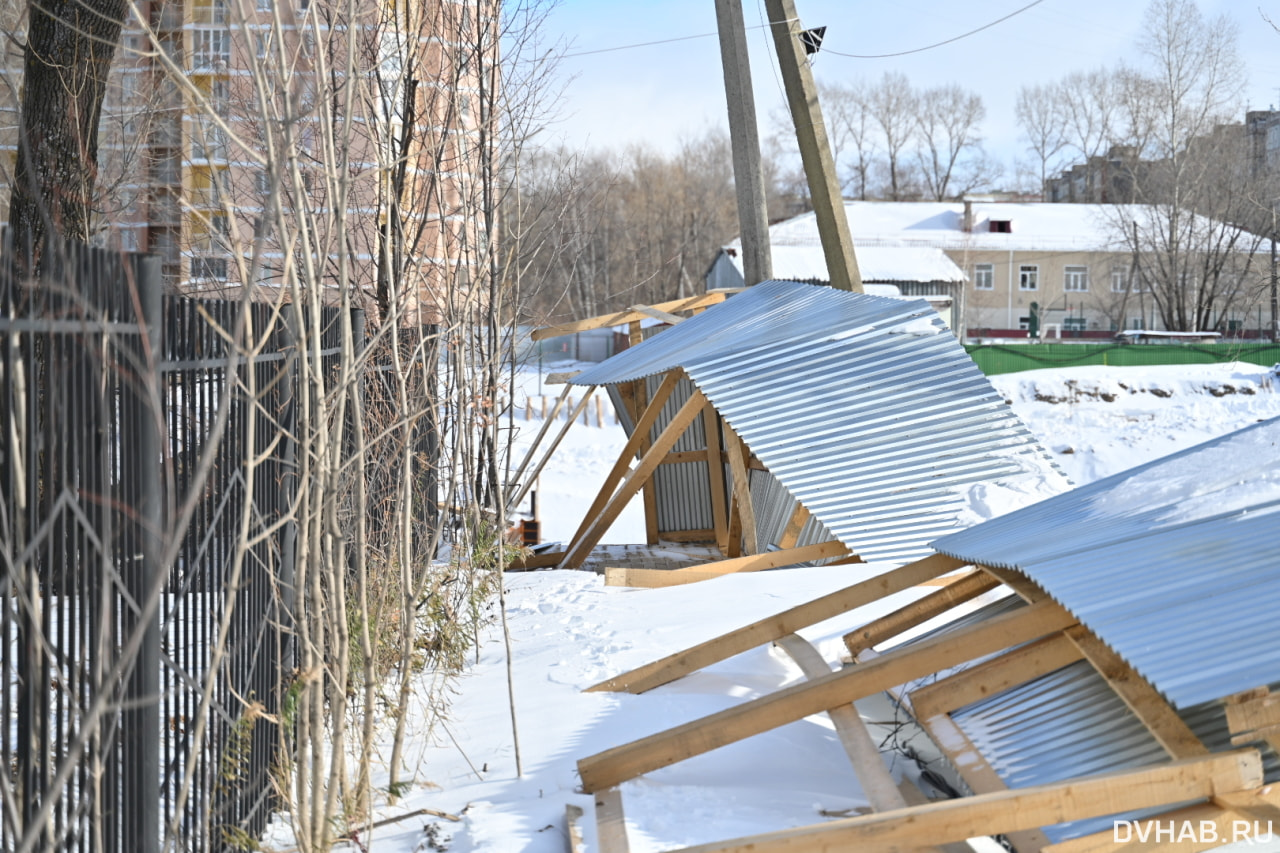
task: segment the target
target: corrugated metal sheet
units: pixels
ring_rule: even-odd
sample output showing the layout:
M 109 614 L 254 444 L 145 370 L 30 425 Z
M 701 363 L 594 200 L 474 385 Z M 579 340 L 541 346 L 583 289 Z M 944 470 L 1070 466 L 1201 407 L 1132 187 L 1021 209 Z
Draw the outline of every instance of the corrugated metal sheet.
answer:
M 1049 467 L 1047 456 L 923 300 L 899 300 L 838 291 L 830 288 L 775 281 L 763 283 L 581 374 L 572 381 L 581 385 L 619 383 L 682 367 L 774 475 L 832 534 L 866 559 L 902 561 L 927 555 L 926 543 L 956 527 L 965 487 L 1019 473 L 1028 465 Z
M 968 561 L 1016 569 L 1036 581 L 1181 709 L 1280 680 L 1280 517 L 1280 419 L 1273 419 L 1075 490 L 936 541 L 936 550 Z
M 995 772 L 1010 788 L 1022 788 L 1082 776 L 1165 762 L 1170 757 L 1141 722 L 1087 661 L 1078 661 L 1056 671 L 952 712 L 952 718 Z M 1210 750 L 1232 749 L 1222 702 L 1209 702 L 1183 710 L 1179 715 Z M 1022 606 L 1015 597 L 985 606 L 910 641 L 915 642 L 972 625 Z M 1054 842 L 1110 829 L 1112 817 L 1047 827 L 1045 833 Z M 1265 745 L 1258 745 L 1263 753 L 1265 778 L 1269 783 L 1280 779 L 1280 758 Z M 1122 814 L 1125 819 L 1147 817 L 1170 809 L 1162 808 Z M 940 675 L 950 674 L 980 663 L 985 657 Z

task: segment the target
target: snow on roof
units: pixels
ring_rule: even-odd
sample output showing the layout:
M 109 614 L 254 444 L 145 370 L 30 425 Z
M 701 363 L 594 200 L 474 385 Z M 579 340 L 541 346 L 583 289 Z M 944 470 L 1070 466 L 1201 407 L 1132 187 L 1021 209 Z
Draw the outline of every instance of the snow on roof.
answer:
M 958 526 L 971 484 L 1027 475 L 1054 477 L 1065 485 L 1040 447 L 924 300 L 886 298 L 785 281 L 767 281 L 748 289 L 570 379 L 575 385 L 605 385 L 634 380 L 681 367 L 772 473 L 832 534 L 865 559 L 905 560 L 929 554 L 926 543 Z
M 931 247 L 949 249 L 991 250 L 1128 251 L 1123 238 L 1124 223 L 1149 215 L 1150 206 L 1046 203 L 972 203 L 972 228 L 968 233 L 964 229 L 964 202 L 893 202 L 845 201 L 845 209 L 860 264 L 865 250 L 880 247 Z M 811 212 L 777 223 L 768 229 L 773 247 L 820 246 L 815 215 Z M 1010 222 L 1010 233 L 992 233 L 991 221 Z
M 1019 570 L 1042 586 L 1180 708 L 1215 699 L 1280 680 L 1280 562 L 1280 418 L 1274 418 L 1038 503 L 933 542 L 936 551 L 976 563 Z
M 861 277 L 865 283 L 916 282 L 962 282 L 966 280 L 965 274 L 941 249 L 934 247 L 859 247 L 855 251 Z M 829 277 L 822 246 L 816 242 L 811 245 L 772 244 L 771 249 L 773 274 L 776 279 L 802 281 L 828 281 Z M 736 242 L 728 248 L 735 249 L 728 255 L 736 269 L 742 272 L 742 258 Z M 877 293 L 868 287 L 866 291 L 878 295 L 896 295 L 892 293 Z

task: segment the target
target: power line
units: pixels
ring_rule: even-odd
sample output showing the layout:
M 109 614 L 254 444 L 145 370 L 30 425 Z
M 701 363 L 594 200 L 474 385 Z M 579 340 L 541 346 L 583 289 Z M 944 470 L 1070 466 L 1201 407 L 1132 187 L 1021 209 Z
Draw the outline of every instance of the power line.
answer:
M 843 53 L 829 49 L 825 49 L 821 52 L 848 58 L 868 59 L 889 58 L 903 56 L 926 51 L 958 41 L 995 26 L 1044 2 L 1044 0 L 1032 0 L 1034 1 L 1002 17 L 977 28 L 946 40 L 918 48 L 898 52 L 874 55 L 862 55 Z
M 617 51 L 684 41 L 718 36 L 717 32 L 706 33 L 639 43 L 622 45 L 606 48 L 565 54 L 562 58 L 573 58 L 583 56 Z M 754 26 L 745 29 L 760 29 L 764 27 Z
M 1034 1 L 1004 16 L 975 29 L 945 40 L 918 48 L 892 53 L 869 55 L 850 54 L 832 50 L 824 47 L 821 52 L 848 58 L 871 59 L 898 57 L 931 50 L 963 39 L 995 26 L 1020 14 L 1044 2 L 1044 0 L 1032 0 Z M 572 58 L 638 48 L 718 36 L 717 32 L 711 32 L 611 47 L 565 54 L 561 58 Z M 751 30 L 766 29 L 768 25 L 763 24 L 745 28 Z

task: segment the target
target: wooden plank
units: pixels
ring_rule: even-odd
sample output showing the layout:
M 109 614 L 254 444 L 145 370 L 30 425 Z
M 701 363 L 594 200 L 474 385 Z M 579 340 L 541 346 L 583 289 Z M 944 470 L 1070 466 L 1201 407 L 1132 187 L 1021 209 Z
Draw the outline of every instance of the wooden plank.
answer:
M 642 487 L 642 501 L 645 529 L 645 543 L 653 545 L 659 541 L 659 528 L 656 483 L 649 477 Z M 643 378 L 634 382 L 634 397 L 638 407 L 649 403 L 647 379 Z M 642 456 L 650 447 L 649 435 L 651 430 L 646 429 L 642 437 L 639 449 Z M 632 324 L 632 339 L 637 342 L 642 341 L 641 327 L 637 322 Z M 672 371 L 681 373 L 684 371 Z
M 859 653 L 897 636 L 940 615 L 958 605 L 999 586 L 1001 582 L 987 574 L 975 573 L 958 578 L 940 590 L 872 622 L 845 635 L 843 639 L 851 655 L 856 658 Z
M 775 551 L 712 562 L 673 570 L 677 572 L 723 574 L 757 571 L 845 555 L 849 552 L 843 543 L 834 540 L 782 551 Z
M 605 569 L 606 585 L 654 588 L 698 582 L 734 573 L 758 571 L 821 559 L 847 553 L 847 548 L 841 543 L 833 541 L 785 551 L 777 551 L 672 569 L 635 569 L 623 567 L 610 567 Z
M 633 457 L 642 452 L 647 444 L 649 433 L 678 383 L 682 372 L 678 369 L 669 372 L 655 394 L 653 401 L 634 422 L 635 428 L 623 448 L 592 503 L 569 542 L 577 542 L 582 538 L 591 524 L 603 510 L 630 468 Z
M 679 451 L 668 453 L 663 459 L 661 464 L 665 465 L 674 464 L 681 464 L 697 462 L 704 462 L 707 458 L 707 452 L 705 448 L 688 451 Z M 722 465 L 726 462 L 725 456 L 722 452 Z
M 725 426 L 728 455 L 741 530 L 744 552 L 748 555 L 755 553 L 758 548 L 755 517 L 752 503 L 747 459 L 750 452 L 745 443 L 726 421 Z
M 884 811 L 903 808 L 907 805 L 854 704 L 846 704 L 828 710 L 828 715 L 851 762 L 864 794 L 875 811 Z M 790 634 L 776 640 L 776 645 L 784 650 L 801 669 L 807 679 L 814 679 L 831 674 L 831 669 L 812 645 L 796 634 Z
M 908 778 L 904 778 L 898 787 L 908 806 L 922 805 L 931 802 L 918 787 Z M 947 844 L 939 845 L 934 848 L 944 853 L 973 853 L 973 848 L 966 843 L 960 842 L 955 842 Z
M 543 383 L 547 385 L 567 384 L 572 379 L 583 372 L 580 369 L 574 371 L 554 372 L 547 375 Z
M 1158 691 L 1117 654 L 1091 632 L 1081 625 L 1066 632 L 1067 636 L 1079 649 L 1095 668 L 1173 758 L 1184 758 L 1207 754 L 1208 750 Z
M 621 793 L 616 787 L 596 792 L 595 802 L 597 833 L 597 845 L 602 853 L 629 853 L 629 842 L 626 832 Z
M 717 533 L 717 543 L 722 554 L 726 554 L 728 546 L 728 526 L 725 483 L 720 425 L 720 418 L 713 405 L 707 402 L 703 411 L 703 425 L 706 438 L 706 448 L 705 459 L 707 464 L 713 525 Z
M 614 677 L 588 688 L 587 692 L 610 691 L 641 693 L 758 646 L 912 587 L 917 584 L 965 565 L 954 558 L 936 554 L 786 610 Z
M 525 570 L 554 567 L 558 565 L 565 555 L 564 550 L 539 554 L 533 554 L 525 558 L 512 560 L 507 566 L 507 570 Z
M 701 392 L 696 390 L 672 419 L 633 469 L 627 474 L 605 506 L 583 535 L 571 545 L 561 566 L 565 568 L 577 568 L 631 499 L 651 476 L 661 459 L 682 436 L 705 405 L 705 398 Z
M 574 804 L 566 804 L 566 836 L 568 843 L 568 853 L 586 853 L 586 847 L 581 828 L 580 821 L 584 814 L 584 809 Z
M 1258 730 L 1269 729 L 1280 724 L 1280 694 L 1271 694 L 1263 689 L 1241 698 L 1233 697 L 1227 701 L 1225 708 L 1229 731 L 1235 735 L 1247 735 Z
M 532 331 L 531 338 L 536 341 L 593 329 L 624 325 L 639 321 L 648 316 L 633 310 L 628 310 L 541 328 Z M 651 307 L 660 311 L 669 312 L 687 311 L 717 304 L 725 300 L 727 291 L 710 291 L 693 297 L 655 304 Z
M 916 718 L 927 718 L 956 710 L 1047 674 L 1082 659 L 1084 654 L 1063 635 L 1057 634 L 1026 645 L 915 690 L 908 695 Z
M 783 549 L 794 547 L 804 526 L 807 522 L 810 516 L 809 510 L 797 501 L 796 507 L 780 538 L 776 544 Z
M 964 662 L 1071 626 L 1075 618 L 1053 601 L 1046 601 L 886 653 L 872 661 L 803 683 L 580 760 L 577 767 L 586 792 L 610 787 L 638 776 L 757 734 Z
M 879 851 L 909 849 L 911 845 L 937 844 L 1096 817 L 1137 808 L 1153 808 L 1173 803 L 1258 787 L 1262 779 L 1261 759 L 1255 751 L 1245 750 L 1080 778 L 1045 785 L 996 792 L 715 843 L 686 848 L 677 853 L 789 853 L 844 850 Z
M 725 577 L 725 574 L 687 571 L 617 567 L 605 567 L 605 586 L 640 588 L 662 588 L 701 582 Z
M 1154 848 L 1155 826 L 1163 826 L 1165 834 L 1159 847 L 1160 851 L 1176 851 L 1180 853 L 1197 853 L 1217 848 L 1233 840 L 1234 821 L 1245 820 L 1252 835 L 1252 819 L 1245 817 L 1255 805 L 1273 809 L 1280 805 L 1280 785 L 1268 785 L 1258 789 L 1215 796 L 1211 801 L 1163 813 L 1122 831 L 1118 837 L 1113 827 L 1092 835 L 1072 839 L 1044 847 L 1040 853 L 1117 853 Z M 1167 842 L 1168 827 L 1180 828 L 1186 824 L 1196 828 L 1196 840 L 1185 839 L 1171 844 Z M 1202 822 L 1213 827 L 1213 831 L 1202 829 Z M 1266 822 L 1264 818 L 1261 825 L 1265 832 Z M 1235 841 L 1245 841 L 1244 836 Z

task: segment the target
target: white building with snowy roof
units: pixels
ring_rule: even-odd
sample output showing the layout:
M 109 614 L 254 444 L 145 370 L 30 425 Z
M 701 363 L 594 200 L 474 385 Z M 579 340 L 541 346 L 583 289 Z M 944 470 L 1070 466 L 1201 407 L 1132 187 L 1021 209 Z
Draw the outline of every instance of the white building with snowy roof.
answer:
M 1134 271 L 1133 255 L 1123 238 L 1125 225 L 1140 206 L 990 202 L 974 197 L 962 202 L 903 202 L 845 201 L 845 209 L 864 283 L 894 284 L 904 296 L 927 297 L 964 337 L 1025 337 L 1035 330 L 1044 338 L 1108 338 L 1118 330 L 1159 328 L 1155 302 Z M 819 283 L 828 281 L 815 215 L 810 212 L 770 226 L 774 278 Z M 722 247 L 707 273 L 708 288 L 743 286 L 739 239 Z

